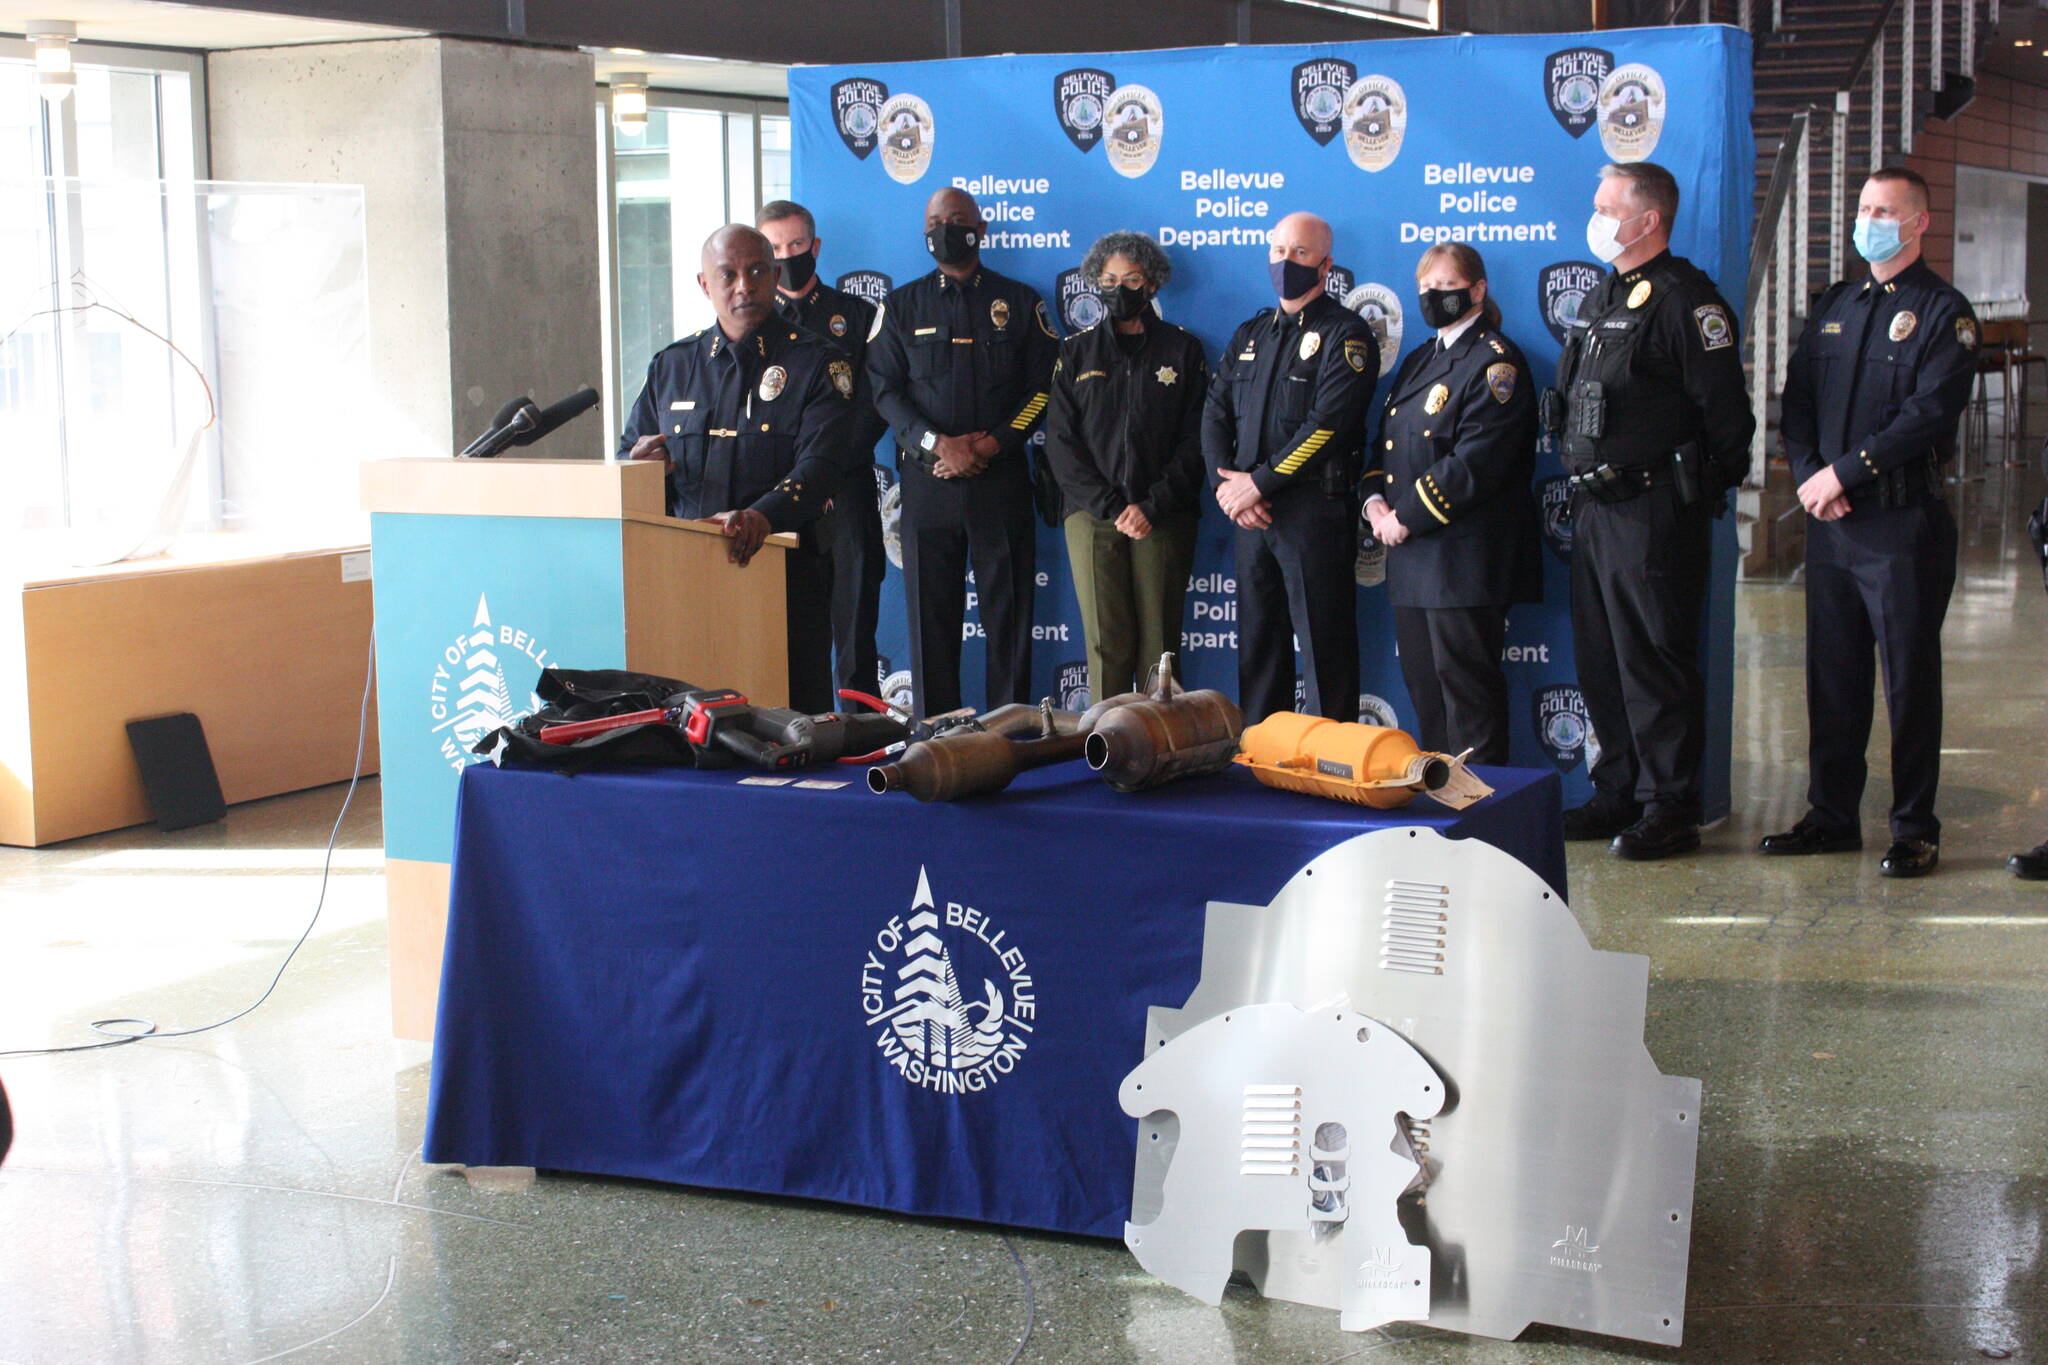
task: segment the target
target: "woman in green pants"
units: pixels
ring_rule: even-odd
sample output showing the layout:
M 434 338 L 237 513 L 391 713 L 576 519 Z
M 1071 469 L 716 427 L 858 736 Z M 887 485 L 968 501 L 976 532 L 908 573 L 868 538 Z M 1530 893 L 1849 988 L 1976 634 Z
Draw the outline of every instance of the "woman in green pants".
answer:
M 1096 242 L 1082 261 L 1082 278 L 1095 286 L 1104 318 L 1061 344 L 1046 425 L 1046 457 L 1064 495 L 1064 528 L 1086 639 L 1091 692 L 1098 699 L 1140 687 L 1161 653 L 1181 650 L 1183 599 L 1194 552 L 1204 472 L 1200 450 L 1200 424 L 1208 377 L 1202 345 L 1191 333 L 1162 319 L 1153 301 L 1172 269 L 1154 239 L 1136 232 L 1112 232 Z

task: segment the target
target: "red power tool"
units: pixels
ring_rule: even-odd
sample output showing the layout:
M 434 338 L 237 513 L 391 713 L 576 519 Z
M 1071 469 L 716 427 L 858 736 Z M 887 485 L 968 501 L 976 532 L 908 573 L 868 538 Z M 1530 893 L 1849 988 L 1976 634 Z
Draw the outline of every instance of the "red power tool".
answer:
M 565 744 L 600 733 L 642 724 L 679 725 L 703 767 L 726 766 L 736 759 L 764 769 L 791 769 L 829 762 L 870 763 L 909 738 L 909 721 L 876 697 L 846 689 L 839 696 L 876 708 L 873 714 L 828 713 L 810 716 L 790 709 L 753 706 L 742 693 L 731 689 L 706 689 L 680 694 L 671 706 L 542 728 L 538 736 L 544 743 Z

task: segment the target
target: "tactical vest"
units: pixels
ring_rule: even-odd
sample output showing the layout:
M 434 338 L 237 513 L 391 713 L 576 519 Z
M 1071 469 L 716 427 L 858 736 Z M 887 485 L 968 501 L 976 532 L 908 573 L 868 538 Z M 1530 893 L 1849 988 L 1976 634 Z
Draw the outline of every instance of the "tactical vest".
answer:
M 1634 363 L 1648 336 L 1653 317 L 1680 297 L 1683 276 L 1667 261 L 1648 272 L 1632 286 L 1616 288 L 1608 310 L 1575 323 L 1559 356 L 1557 389 L 1565 402 L 1561 454 L 1567 469 L 1579 473 L 1604 463 L 1617 467 L 1664 467 L 1673 450 L 1698 434 L 1685 419 L 1690 405 L 1682 390 L 1668 380 L 1639 372 Z M 1627 304 L 1631 294 L 1646 284 L 1650 287 L 1650 297 L 1634 309 Z

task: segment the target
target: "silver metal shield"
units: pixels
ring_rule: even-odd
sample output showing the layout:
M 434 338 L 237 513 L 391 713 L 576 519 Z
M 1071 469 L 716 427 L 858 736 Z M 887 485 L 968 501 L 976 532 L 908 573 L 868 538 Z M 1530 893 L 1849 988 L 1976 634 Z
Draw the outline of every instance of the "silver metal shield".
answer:
M 1429 1060 L 1449 1088 L 1441 1114 L 1412 1123 L 1408 1136 L 1425 1169 L 1404 1213 L 1435 1266 L 1426 1320 L 1438 1327 L 1512 1340 L 1534 1321 L 1670 1345 L 1681 1341 L 1699 1118 L 1700 1083 L 1659 1073 L 1642 1040 L 1648 969 L 1644 956 L 1593 951 L 1562 898 L 1513 857 L 1479 840 L 1450 840 L 1420 827 L 1367 833 L 1324 852 L 1294 876 L 1269 906 L 1209 904 L 1201 980 L 1183 1008 L 1149 1011 L 1148 1058 L 1194 1027 L 1249 1006 L 1284 1002 L 1315 1012 L 1334 1006 L 1385 1021 Z M 1276 1230 L 1241 1242 L 1238 1263 L 1268 1296 L 1341 1309 L 1347 1303 L 1344 1269 L 1308 1232 Z M 1142 1225 L 1167 1208 L 1173 1142 L 1149 1139 L 1141 1123 L 1132 1219 Z

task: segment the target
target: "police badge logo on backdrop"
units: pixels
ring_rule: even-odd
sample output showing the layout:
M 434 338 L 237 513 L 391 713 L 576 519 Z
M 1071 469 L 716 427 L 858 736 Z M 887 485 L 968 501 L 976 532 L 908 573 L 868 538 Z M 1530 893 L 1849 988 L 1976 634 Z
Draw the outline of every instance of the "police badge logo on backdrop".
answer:
M 1393 291 L 1378 283 L 1368 282 L 1349 291 L 1342 299 L 1344 305 L 1365 319 L 1378 341 L 1380 374 L 1387 376 L 1398 359 L 1403 332 L 1403 316 L 1401 303 Z
M 883 105 L 888 95 L 886 84 L 869 78 L 855 76 L 836 83 L 830 91 L 835 125 L 842 140 L 856 158 L 865 159 L 876 149 Z
M 1538 689 L 1532 696 L 1533 721 L 1538 745 L 1561 772 L 1575 768 L 1586 756 L 1591 729 L 1583 697 L 1578 688 L 1567 685 L 1553 685 Z
M 878 512 L 882 530 L 885 553 L 890 564 L 900 571 L 903 567 L 903 554 L 901 530 L 902 490 L 892 471 L 878 464 L 876 471 L 878 490 Z
M 1539 314 L 1556 341 L 1563 344 L 1585 298 L 1600 283 L 1605 267 L 1586 261 L 1563 261 L 1544 267 L 1538 275 Z
M 1056 304 L 1061 319 L 1069 335 L 1099 324 L 1106 315 L 1105 307 L 1092 282 L 1084 278 L 1079 267 L 1062 271 L 1056 279 Z
M 1358 721 L 1363 724 L 1392 729 L 1399 728 L 1398 717 L 1393 707 L 1385 699 L 1373 694 L 1361 693 L 1358 699 Z
M 1603 147 L 1615 163 L 1647 160 L 1655 150 L 1666 117 L 1666 89 L 1659 72 L 1643 63 L 1630 63 L 1614 69 L 1603 83 L 1598 100 L 1599 122 Z
M 1059 709 L 1076 712 L 1086 711 L 1093 702 L 1086 661 L 1070 661 L 1057 665 L 1055 676 L 1055 688 Z
M 1614 64 L 1611 52 L 1592 48 L 1573 48 L 1551 54 L 1543 63 L 1546 98 L 1554 117 L 1573 138 L 1580 138 L 1597 122 L 1600 91 Z
M 1355 288 L 1357 283 L 1355 273 L 1350 269 L 1333 262 L 1325 280 L 1325 292 L 1327 296 L 1342 302 Z
M 1054 77 L 1054 104 L 1056 116 L 1063 131 L 1082 154 L 1091 151 L 1101 141 L 1115 81 L 1111 73 L 1096 68 L 1078 68 L 1060 73 Z
M 1341 114 L 1346 148 L 1355 164 L 1366 171 L 1375 173 L 1388 168 L 1399 154 L 1407 123 L 1407 103 L 1402 86 L 1385 75 L 1369 75 L 1354 83 L 1346 94 Z
M 1538 480 L 1536 488 L 1546 545 L 1560 561 L 1569 564 L 1573 546 L 1574 527 L 1570 517 L 1571 486 L 1567 476 L 1559 475 Z
M 879 310 L 893 287 L 892 279 L 887 275 L 873 270 L 858 270 L 839 276 L 835 286 L 841 291 L 867 302 Z
M 925 174 L 932 159 L 935 127 L 931 109 L 923 99 L 910 93 L 892 96 L 882 107 L 879 115 L 884 167 L 893 179 L 904 184 L 913 183 Z
M 1163 136 L 1163 108 L 1155 93 L 1143 85 L 1128 85 L 1111 93 L 1106 113 L 1108 152 L 1112 167 L 1127 178 L 1136 178 L 1148 172 L 1157 160 Z
M 1342 119 L 1345 94 L 1357 80 L 1356 64 L 1342 59 L 1321 58 L 1307 61 L 1292 69 L 1291 95 L 1294 112 L 1307 134 L 1320 145 L 1328 145 L 1343 129 Z

